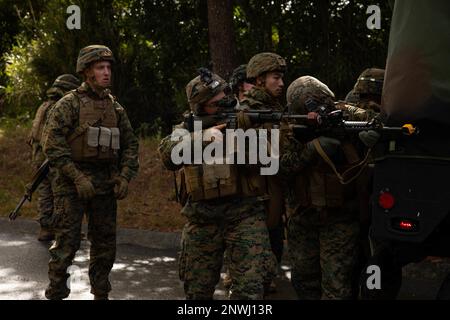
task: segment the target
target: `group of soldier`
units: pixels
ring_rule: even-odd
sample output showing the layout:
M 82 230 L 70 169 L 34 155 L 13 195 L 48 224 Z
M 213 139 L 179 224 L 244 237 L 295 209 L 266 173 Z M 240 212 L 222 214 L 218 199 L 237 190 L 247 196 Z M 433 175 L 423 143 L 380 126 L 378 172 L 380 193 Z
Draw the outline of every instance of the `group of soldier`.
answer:
M 216 164 L 175 164 L 171 156 L 176 145 L 186 137 L 179 134 L 180 129 L 161 140 L 159 150 L 163 163 L 167 169 L 177 172 L 179 198 L 183 206 L 181 212 L 188 220 L 183 230 L 179 266 L 179 275 L 184 284 L 186 299 L 212 299 L 223 267 L 227 268 L 226 280 L 230 299 L 263 299 L 274 289 L 273 284 L 283 253 L 284 231 L 287 226 L 288 257 L 291 265 L 291 281 L 299 299 L 351 299 L 358 296 L 358 277 L 367 256 L 367 225 L 370 170 L 367 165 L 370 161 L 370 148 L 380 139 L 376 131 L 362 131 L 359 135 L 299 137 L 289 122 L 254 123 L 245 115 L 246 111 L 268 110 L 307 115 L 316 120 L 319 113 L 341 110 L 347 120 L 372 121 L 378 117 L 384 70 L 372 68 L 364 71 L 347 97 L 348 102 L 336 102 L 334 93 L 323 83 L 311 76 L 301 76 L 290 84 L 286 93 L 287 107 L 283 107 L 281 100 L 284 89 L 283 77 L 286 71 L 286 61 L 275 53 L 264 52 L 254 55 L 248 63 L 235 69 L 228 83 L 215 73 L 210 77 L 197 76 L 185 87 L 191 113 L 203 120 L 218 113 L 230 95 L 237 100 L 236 106 L 238 129 L 280 129 L 280 171 L 274 176 L 261 176 L 258 165 Z M 208 126 L 202 129 L 203 136 L 212 137 L 210 141 L 203 141 L 203 148 L 222 136 L 218 133 L 227 126 L 218 119 L 217 123 L 208 122 Z M 358 169 L 359 174 L 350 179 L 340 173 Z M 188 128 L 185 121 L 174 129 Z M 188 134 L 194 139 L 200 132 L 194 131 Z
M 296 135 L 289 122 L 252 123 L 246 115 L 246 111 L 270 110 L 300 114 L 316 119 L 320 109 L 329 112 L 340 109 L 349 120 L 370 121 L 378 116 L 384 70 L 371 68 L 364 71 L 344 102 L 336 103 L 334 93 L 323 83 L 311 76 L 301 76 L 290 84 L 286 93 L 287 107 L 281 104 L 284 88 L 285 60 L 277 54 L 264 52 L 254 55 L 248 63 L 235 69 L 228 83 L 213 72 L 208 80 L 199 75 L 187 84 L 186 93 L 191 113 L 201 118 L 216 115 L 230 100 L 235 100 L 238 127 L 244 129 L 280 129 L 280 171 L 274 176 L 261 176 L 259 165 L 215 164 L 175 164 L 171 159 L 172 150 L 184 138 L 173 133 L 162 140 L 158 149 L 165 168 L 178 172 L 178 197 L 183 206 L 181 213 L 188 219 L 183 231 L 178 271 L 187 299 L 212 299 L 223 268 L 227 270 L 226 282 L 230 299 L 262 299 L 274 290 L 274 281 L 281 263 L 286 229 L 292 283 L 299 299 L 350 299 L 358 296 L 356 283 L 367 253 L 367 219 L 370 170 L 365 166 L 359 176 L 347 181 L 338 173 L 352 169 L 370 156 L 370 149 L 379 137 L 375 131 L 365 131 L 356 136 L 334 137 L 322 135 L 304 140 Z M 80 49 L 76 70 L 83 80 L 69 74 L 60 75 L 47 92 L 48 99 L 37 110 L 29 141 L 32 148 L 33 164 L 38 168 L 46 158 L 51 166 L 48 178 L 40 185 L 38 205 L 41 229 L 38 238 L 42 241 L 55 240 L 50 248 L 49 281 L 45 294 L 48 299 L 65 299 L 69 294 L 67 270 L 80 246 L 82 221 L 85 214 L 88 221 L 88 238 L 91 242 L 89 272 L 92 293 L 96 299 L 107 299 L 111 286 L 108 278 L 115 259 L 117 199 L 126 198 L 129 182 L 138 172 L 138 143 L 124 109 L 111 94 L 111 67 L 115 60 L 110 49 L 98 44 Z M 189 132 L 192 137 L 201 134 L 219 139 L 226 124 L 218 122 L 203 128 L 202 132 Z M 185 122 L 173 128 L 186 128 Z M 202 144 L 205 148 L 213 139 Z

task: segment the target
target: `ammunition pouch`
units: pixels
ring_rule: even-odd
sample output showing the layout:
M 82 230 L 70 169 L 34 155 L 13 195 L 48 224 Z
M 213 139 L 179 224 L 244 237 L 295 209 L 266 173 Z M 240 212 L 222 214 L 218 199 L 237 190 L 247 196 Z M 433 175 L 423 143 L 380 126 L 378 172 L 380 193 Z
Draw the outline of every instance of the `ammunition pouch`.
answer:
M 110 160 L 116 159 L 118 156 L 118 152 L 120 148 L 120 132 L 118 128 L 94 127 L 88 126 L 85 132 L 77 138 L 71 143 L 72 157 L 74 161 Z
M 203 164 L 201 165 L 190 165 L 184 167 L 184 172 L 186 188 L 186 191 L 192 201 L 208 200 L 226 197 L 236 195 L 239 193 L 237 168 L 233 165 L 223 164 L 210 164 L 212 165 Z

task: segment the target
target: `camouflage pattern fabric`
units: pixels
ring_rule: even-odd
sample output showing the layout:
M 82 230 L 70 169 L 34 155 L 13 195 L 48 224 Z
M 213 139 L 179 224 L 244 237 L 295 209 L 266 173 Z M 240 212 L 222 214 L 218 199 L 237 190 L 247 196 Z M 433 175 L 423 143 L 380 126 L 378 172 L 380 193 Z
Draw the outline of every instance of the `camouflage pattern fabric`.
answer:
M 297 213 L 290 217 L 288 229 L 289 254 L 292 267 L 291 280 L 299 299 L 304 300 L 329 299 L 352 299 L 352 276 L 356 259 L 358 233 L 359 227 L 358 222 L 342 210 L 324 210 L 320 212 L 315 209 L 311 208 Z
M 264 53 L 259 53 L 253 56 L 248 62 L 246 70 L 247 74 L 247 78 L 255 78 L 262 75 L 267 72 L 277 71 L 280 72 L 286 72 L 286 60 L 277 54 L 269 52 L 262 52 Z
M 377 104 L 375 103 L 368 103 L 370 102 L 358 103 L 355 107 L 355 105 L 348 104 L 340 102 L 335 105 L 336 109 L 342 110 L 346 119 L 353 121 L 369 121 L 373 119 L 378 113 L 374 108 L 369 107 L 370 104 Z
M 334 102 L 335 95 L 328 87 L 328 86 L 312 76 L 302 76 L 293 81 L 289 86 L 286 92 L 286 99 L 289 106 L 289 111 L 295 114 L 306 114 L 321 105 L 332 106 Z M 307 107 L 307 103 L 312 106 Z
M 91 45 L 81 49 L 79 53 L 77 61 L 76 72 L 81 74 L 86 68 L 88 68 L 91 63 L 99 61 L 108 61 L 114 64 L 115 60 L 112 51 L 107 47 L 103 45 Z
M 41 227 L 50 228 L 52 223 L 51 222 L 53 211 L 53 207 L 54 199 L 50 179 L 46 177 L 41 183 L 37 189 L 38 195 L 38 215 L 39 213 L 38 220 L 39 224 L 40 222 Z
M 345 205 L 341 207 L 314 207 L 309 204 L 299 202 L 300 197 L 296 192 L 306 191 L 297 189 L 292 185 L 299 174 L 308 177 L 309 170 L 316 170 L 305 161 L 303 152 L 305 145 L 298 141 L 292 136 L 287 136 L 283 144 L 280 162 L 280 172 L 288 178 L 287 208 L 290 213 L 288 232 L 289 257 L 292 264 L 292 283 L 300 299 L 349 299 L 353 297 L 352 283 L 358 249 L 359 226 L 358 213 L 359 208 L 356 194 L 350 199 L 345 199 Z M 376 113 L 371 110 L 365 110 L 341 102 L 336 108 L 344 111 L 346 119 L 357 121 L 370 121 Z M 306 179 L 304 187 L 308 191 L 320 187 L 313 184 Z
M 96 196 L 90 201 L 81 201 L 75 194 L 55 197 L 55 210 L 53 220 L 53 225 L 55 232 L 56 240 L 50 248 L 49 276 L 50 282 L 45 294 L 48 299 L 64 299 L 69 295 L 70 291 L 66 283 L 69 275 L 66 271 L 71 264 L 80 245 L 82 220 L 85 213 L 88 221 L 88 238 L 91 244 L 90 252 L 89 275 L 92 293 L 99 296 L 106 296 L 111 289 L 108 277 L 115 261 L 116 247 L 116 210 L 117 206 L 113 194 Z
M 76 194 L 76 187 L 70 179 L 61 173 L 60 169 L 67 163 L 71 161 L 71 149 L 67 142 L 66 137 L 72 133 L 79 125 L 79 115 L 80 101 L 74 92 L 70 92 L 55 104 L 44 129 L 43 140 L 44 151 L 49 160 L 51 169 L 54 175 L 52 187 L 55 195 Z M 114 186 L 104 182 L 111 179 L 113 175 L 121 175 L 129 181 L 137 174 L 138 166 L 138 142 L 125 111 L 116 101 L 115 104 L 116 113 L 118 116 L 118 127 L 120 131 L 120 144 L 121 150 L 119 160 L 115 163 L 95 162 L 90 163 L 86 162 L 81 163 L 77 163 L 78 168 L 91 179 L 97 194 L 111 194 Z M 83 83 L 78 90 L 81 92 L 86 92 L 94 99 L 109 99 L 108 96 L 100 97 L 91 89 L 87 83 Z
M 188 203 L 183 210 L 184 213 L 191 212 L 191 216 L 216 209 L 224 219 L 218 219 L 213 223 L 198 223 L 190 219 L 184 228 L 182 238 L 182 248 L 179 261 L 179 272 L 180 278 L 184 283 L 184 288 L 187 299 L 212 299 L 215 287 L 219 280 L 225 251 L 227 252 L 227 265 L 232 281 L 230 299 L 262 299 L 264 294 L 264 282 L 269 271 L 274 272 L 275 262 L 271 253 L 267 228 L 265 222 L 265 211 L 262 203 L 247 201 L 243 203 L 238 200 L 230 202 L 216 205 L 212 204 L 208 205 L 199 202 L 195 207 Z M 246 218 L 232 220 L 227 217 L 241 216 Z
M 270 254 L 266 256 L 266 261 L 268 261 L 268 273 L 265 280 L 265 287 L 268 289 L 272 281 L 276 276 L 276 273 L 271 273 L 272 262 L 275 258 L 276 266 L 280 263 L 284 248 L 284 230 L 283 221 L 281 216 L 281 212 L 284 212 L 284 208 L 280 208 L 279 212 L 274 213 L 267 210 L 267 222 L 278 220 L 278 224 L 271 227 L 269 223 L 269 238 L 271 247 Z M 262 87 L 255 86 L 244 94 L 244 99 L 240 102 L 240 106 L 243 110 L 247 109 L 258 110 L 264 110 L 283 111 L 284 109 L 280 101 L 269 94 Z M 283 199 L 276 199 L 275 205 L 278 209 L 280 206 L 284 207 Z M 269 130 L 272 128 L 273 124 L 269 123 L 267 124 L 263 124 L 262 127 Z M 285 139 L 284 134 L 284 130 L 281 130 L 280 144 Z M 270 179 L 276 179 L 276 177 L 268 177 L 268 183 L 271 183 Z M 280 192 L 280 198 L 282 198 L 282 196 Z
M 93 294 L 104 298 L 111 289 L 108 276 L 114 262 L 116 246 L 115 240 L 116 220 L 116 201 L 113 193 L 114 185 L 110 182 L 114 175 L 119 175 L 129 180 L 136 176 L 139 165 L 138 160 L 138 142 L 124 109 L 116 101 L 115 106 L 120 134 L 120 145 L 121 149 L 118 160 L 112 163 L 107 162 L 76 162 L 75 164 L 93 183 L 96 193 L 94 198 L 86 202 L 81 201 L 78 197 L 74 183 L 66 176 L 62 174 L 61 169 L 65 164 L 72 162 L 71 151 L 66 139 L 79 125 L 79 114 L 80 102 L 75 93 L 71 92 L 58 101 L 52 109 L 45 127 L 43 137 L 44 151 L 49 160 L 52 179 L 52 187 L 55 198 L 54 204 L 55 208 L 53 223 L 56 239 L 50 250 L 51 258 L 49 265 L 49 275 L 50 283 L 45 296 L 50 299 L 62 299 L 69 294 L 66 284 L 67 275 L 66 270 L 72 263 L 73 258 L 80 245 L 81 224 L 83 213 L 87 214 L 88 220 L 89 238 L 91 243 L 89 275 Z M 108 95 L 99 95 L 92 90 L 87 83 L 83 83 L 78 90 L 85 91 L 93 99 L 111 99 Z
M 365 110 L 371 110 L 377 113 L 379 113 L 381 108 L 380 104 L 377 103 L 377 102 L 370 100 L 361 99 L 356 105 L 358 107 Z
M 42 182 L 37 189 L 38 201 L 38 221 L 42 227 L 50 228 L 50 222 L 53 211 L 53 194 L 49 177 L 47 177 Z M 64 93 L 60 88 L 53 87 L 47 91 L 47 96 L 48 100 L 41 104 L 36 113 L 36 117 L 41 109 L 45 110 L 41 121 L 45 124 L 51 111 L 51 109 L 58 100 L 62 97 Z M 32 139 L 30 141 L 32 149 L 32 164 L 37 170 L 46 158 L 42 149 L 42 145 L 40 140 L 36 141 Z
M 184 283 L 186 299 L 212 299 L 215 286 L 219 281 L 225 250 L 229 258 L 227 260 L 232 280 L 231 299 L 262 299 L 264 292 L 264 284 L 269 274 L 275 272 L 275 259 L 270 250 L 270 245 L 267 227 L 265 223 L 265 211 L 262 199 L 258 197 L 243 197 L 235 196 L 217 200 L 193 202 L 189 200 L 181 211 L 188 219 L 183 232 L 182 250 L 179 261 L 180 278 Z M 171 151 L 178 142 L 172 140 L 170 135 L 161 140 L 158 150 L 164 165 L 168 170 L 179 170 L 183 166 L 173 164 L 171 160 Z M 184 126 L 179 124 L 178 128 Z
M 241 108 L 245 109 L 260 110 L 264 109 L 266 110 L 283 111 L 284 108 L 278 100 L 274 98 L 262 88 L 255 86 L 244 94 L 244 99 L 240 103 Z

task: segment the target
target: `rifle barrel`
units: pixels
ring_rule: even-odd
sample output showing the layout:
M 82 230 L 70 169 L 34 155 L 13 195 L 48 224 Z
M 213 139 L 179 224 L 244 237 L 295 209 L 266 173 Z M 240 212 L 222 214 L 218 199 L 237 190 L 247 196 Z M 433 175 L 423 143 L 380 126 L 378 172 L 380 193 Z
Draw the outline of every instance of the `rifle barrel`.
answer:
M 28 198 L 27 195 L 24 195 L 21 199 L 20 201 L 14 210 L 10 213 L 9 218 L 12 221 L 16 219 L 18 215 L 20 209 Z

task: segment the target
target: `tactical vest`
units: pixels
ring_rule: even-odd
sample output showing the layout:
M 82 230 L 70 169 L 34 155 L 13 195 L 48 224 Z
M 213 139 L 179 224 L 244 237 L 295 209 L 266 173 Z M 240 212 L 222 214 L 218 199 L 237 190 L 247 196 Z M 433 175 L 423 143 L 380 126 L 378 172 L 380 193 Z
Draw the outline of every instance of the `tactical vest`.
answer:
M 256 174 L 251 170 L 239 170 L 236 165 L 226 164 L 203 164 L 201 165 L 187 165 L 182 168 L 182 173 L 187 194 L 192 201 L 196 201 L 218 199 L 233 196 L 240 196 L 244 197 L 255 196 L 261 196 L 267 193 L 267 187 L 265 177 Z
M 31 140 L 31 144 L 35 142 L 40 143 L 42 135 L 43 128 L 45 124 L 47 117 L 48 110 L 55 104 L 55 101 L 51 100 L 47 100 L 39 107 L 36 113 L 36 115 L 32 123 L 31 136 L 30 135 Z
M 120 146 L 120 132 L 118 128 L 118 118 L 112 96 L 104 99 L 95 100 L 91 98 L 85 93 L 81 93 L 75 90 L 74 93 L 79 99 L 80 103 L 79 114 L 79 125 L 83 132 L 69 143 L 72 151 L 72 157 L 74 161 L 112 161 L 117 159 Z

